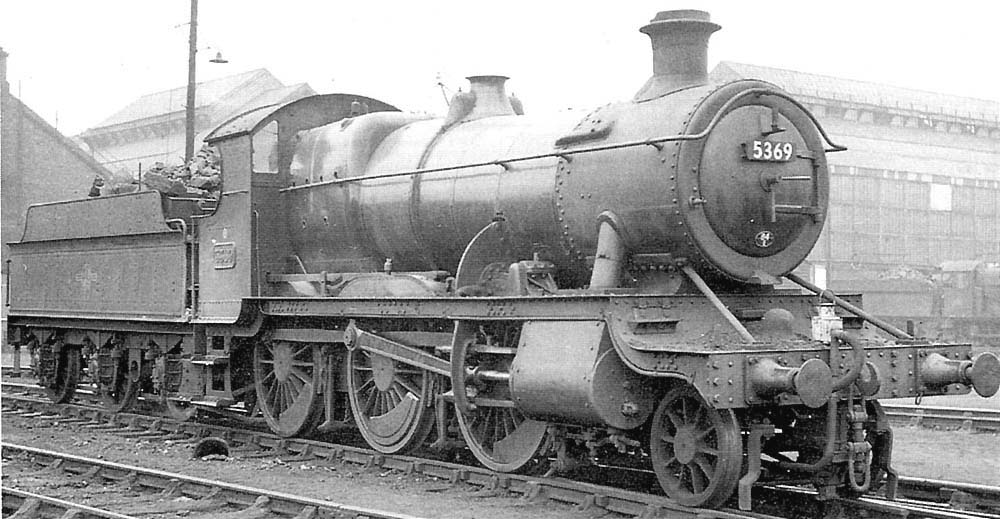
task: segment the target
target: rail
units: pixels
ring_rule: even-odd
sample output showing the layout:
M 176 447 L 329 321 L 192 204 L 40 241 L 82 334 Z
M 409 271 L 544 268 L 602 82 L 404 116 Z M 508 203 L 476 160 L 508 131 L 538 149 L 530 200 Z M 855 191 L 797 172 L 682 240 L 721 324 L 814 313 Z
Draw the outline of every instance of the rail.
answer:
M 559 150 L 545 153 L 434 168 L 415 169 L 398 172 L 331 180 L 283 188 L 278 192 L 286 192 L 328 185 L 341 184 L 442 172 L 489 166 L 498 166 L 507 171 L 510 163 L 557 157 L 568 161 L 574 155 L 642 146 L 651 146 L 659 150 L 662 143 L 700 140 L 706 138 L 736 102 L 750 95 L 779 97 L 791 103 L 806 114 L 829 146 L 825 151 L 830 152 L 845 151 L 846 147 L 834 143 L 815 117 L 805 106 L 787 94 L 767 88 L 751 88 L 734 96 L 721 106 L 704 130 L 698 133 L 666 136 L 574 149 Z
M 888 404 L 882 403 L 882 407 L 889 419 L 895 423 L 911 426 L 935 427 L 965 431 L 1000 432 L 1000 409 L 959 408 L 897 404 Z
M 42 495 L 7 487 L 2 487 L 3 500 L 5 509 L 15 509 L 16 513 L 10 517 L 55 517 L 57 512 L 63 512 L 58 516 L 65 517 L 70 517 L 78 519 L 90 518 L 111 519 L 139 519 L 135 516 L 125 515 L 47 496 Z

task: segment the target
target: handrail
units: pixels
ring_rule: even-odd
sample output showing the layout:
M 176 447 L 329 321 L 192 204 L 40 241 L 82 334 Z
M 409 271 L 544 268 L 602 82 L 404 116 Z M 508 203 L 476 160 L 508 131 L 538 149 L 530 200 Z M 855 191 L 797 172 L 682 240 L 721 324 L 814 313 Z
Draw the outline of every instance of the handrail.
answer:
M 574 149 L 561 150 L 526 156 L 433 168 L 417 169 L 374 175 L 331 180 L 280 189 L 279 193 L 320 186 L 357 182 L 369 180 L 377 180 L 429 173 L 433 173 L 495 165 L 507 171 L 510 163 L 556 157 L 565 159 L 573 155 L 641 146 L 652 146 L 660 150 L 660 143 L 669 142 L 700 140 L 708 136 L 722 118 L 735 103 L 745 97 L 753 95 L 762 96 L 768 95 L 782 98 L 790 102 L 805 113 L 813 123 L 830 148 L 828 152 L 845 151 L 846 147 L 834 143 L 815 117 L 802 104 L 785 93 L 766 88 L 751 88 L 734 96 L 721 106 L 705 128 L 700 133 L 668 136 Z
M 196 241 L 193 232 L 189 236 L 187 223 L 184 219 L 178 218 L 164 220 L 168 227 L 173 223 L 179 223 L 184 241 L 187 245 L 186 257 L 186 270 L 184 284 L 185 290 L 188 294 L 189 302 L 191 306 L 191 318 L 197 311 L 196 282 L 197 268 L 195 254 Z M 194 227 L 192 224 L 192 232 Z

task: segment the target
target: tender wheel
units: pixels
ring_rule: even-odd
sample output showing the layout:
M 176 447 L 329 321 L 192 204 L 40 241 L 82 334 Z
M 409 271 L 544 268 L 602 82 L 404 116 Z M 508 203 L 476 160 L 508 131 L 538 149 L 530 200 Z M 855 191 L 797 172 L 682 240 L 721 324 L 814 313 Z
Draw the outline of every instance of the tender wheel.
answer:
M 547 429 L 547 423 L 528 419 L 513 405 L 506 377 L 518 343 L 520 323 L 489 323 L 459 322 L 456 327 L 452 353 L 453 381 L 456 398 L 456 413 L 459 427 L 468 447 L 480 463 L 494 471 L 513 472 L 527 469 L 540 453 Z M 463 391 L 465 398 L 459 398 L 458 390 Z
M 664 397 L 653 415 L 651 425 L 650 454 L 656 476 L 668 496 L 685 506 L 714 508 L 724 503 L 732 494 L 739 480 L 742 467 L 742 444 L 739 424 L 732 410 L 718 410 L 709 406 L 691 385 L 670 390 Z
M 264 340 L 255 343 L 253 360 L 255 387 L 261 412 L 269 426 L 276 434 L 287 437 L 308 432 L 314 425 L 321 412 L 321 402 L 317 394 L 320 382 L 321 349 L 318 345 Z
M 102 405 L 111 412 L 119 413 L 129 410 L 138 398 L 139 394 L 139 379 L 141 371 L 137 362 L 130 362 L 123 357 L 116 366 L 117 376 L 111 377 L 107 385 L 99 382 L 98 386 Z
M 423 370 L 397 362 L 392 359 L 356 348 L 348 352 L 347 361 L 350 367 L 348 371 L 349 400 L 356 424 L 365 439 L 374 449 L 384 453 L 402 452 L 423 444 L 433 425 L 433 408 L 427 404 L 433 400 L 433 376 Z
M 79 381 L 81 369 L 81 351 L 77 348 L 64 346 L 58 354 L 53 353 L 49 355 L 54 366 L 50 375 L 43 382 L 49 397 L 54 403 L 65 403 L 71 401 L 75 394 Z M 49 348 L 49 353 L 54 350 L 54 345 L 46 345 L 42 348 Z

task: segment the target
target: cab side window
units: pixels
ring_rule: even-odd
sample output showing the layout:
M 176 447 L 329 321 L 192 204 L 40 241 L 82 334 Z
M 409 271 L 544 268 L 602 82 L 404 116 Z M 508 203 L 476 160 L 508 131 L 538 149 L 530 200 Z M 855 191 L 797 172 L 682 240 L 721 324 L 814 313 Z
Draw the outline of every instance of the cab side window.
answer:
M 255 173 L 277 173 L 279 168 L 278 127 L 277 121 L 272 121 L 254 135 L 252 141 L 252 168 Z

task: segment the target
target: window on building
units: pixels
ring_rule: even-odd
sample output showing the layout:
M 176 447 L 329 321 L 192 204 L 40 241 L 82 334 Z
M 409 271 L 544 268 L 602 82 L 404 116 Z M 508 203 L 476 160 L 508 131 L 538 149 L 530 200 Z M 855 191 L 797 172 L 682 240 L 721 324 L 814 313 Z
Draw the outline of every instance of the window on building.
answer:
M 940 211 L 952 211 L 952 186 L 949 184 L 931 184 L 929 192 L 929 205 L 931 210 Z

